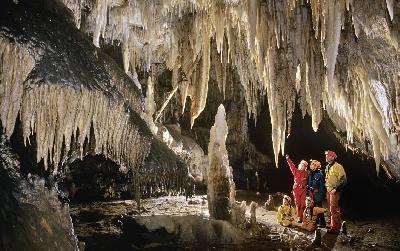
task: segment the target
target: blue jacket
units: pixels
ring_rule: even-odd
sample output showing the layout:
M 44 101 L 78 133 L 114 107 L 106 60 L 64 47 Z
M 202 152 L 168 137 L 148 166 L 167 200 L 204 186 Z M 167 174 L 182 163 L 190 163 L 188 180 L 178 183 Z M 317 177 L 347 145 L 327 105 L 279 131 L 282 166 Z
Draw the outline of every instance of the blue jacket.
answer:
M 325 181 L 324 175 L 322 171 L 318 169 L 319 170 L 313 171 L 310 173 L 308 180 L 308 195 L 310 195 L 314 194 L 314 198 L 313 196 L 315 202 L 320 202 L 324 200 L 326 194 Z

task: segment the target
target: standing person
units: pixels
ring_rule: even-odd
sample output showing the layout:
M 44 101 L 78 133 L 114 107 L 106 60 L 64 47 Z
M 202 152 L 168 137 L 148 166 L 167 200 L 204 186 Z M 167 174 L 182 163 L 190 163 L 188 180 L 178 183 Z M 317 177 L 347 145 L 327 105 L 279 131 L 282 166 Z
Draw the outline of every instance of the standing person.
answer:
M 286 159 L 292 173 L 294 177 L 294 182 L 292 191 L 294 196 L 294 200 L 296 208 L 296 211 L 298 219 L 298 223 L 302 223 L 303 213 L 305 206 L 306 191 L 306 187 L 308 180 L 308 176 L 309 174 L 307 170 L 306 170 L 308 165 L 307 161 L 303 160 L 302 160 L 298 166 L 298 170 L 290 158 L 289 155 L 286 155 Z
M 308 194 L 314 201 L 315 206 L 318 207 L 322 208 L 322 203 L 326 195 L 325 182 L 325 178 L 323 173 L 321 169 L 321 164 L 319 161 L 315 160 L 311 160 L 310 162 L 310 166 L 311 172 L 309 176 L 308 183 L 307 188 L 308 186 Z M 319 227 L 324 227 L 326 226 L 325 219 L 323 214 L 318 214 L 317 219 L 317 223 Z
M 331 218 L 331 223 L 330 230 L 327 232 L 334 233 L 339 233 L 342 222 L 341 217 L 341 213 L 340 209 L 339 202 L 341 196 L 341 192 L 347 181 L 345 172 L 343 166 L 336 162 L 337 157 L 336 153 L 329 150 L 325 152 L 327 165 L 325 171 L 325 183 L 327 191 L 327 197 L 328 207 L 330 212 Z

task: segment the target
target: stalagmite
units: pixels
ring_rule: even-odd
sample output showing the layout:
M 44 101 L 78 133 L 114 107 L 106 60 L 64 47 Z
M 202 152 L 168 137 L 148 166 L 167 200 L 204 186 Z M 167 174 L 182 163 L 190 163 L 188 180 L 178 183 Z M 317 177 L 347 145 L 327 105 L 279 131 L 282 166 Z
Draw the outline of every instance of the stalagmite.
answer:
M 231 223 L 235 226 L 240 229 L 244 229 L 247 227 L 246 224 L 247 223 L 246 218 L 246 201 L 242 201 L 240 204 L 236 203 L 234 204 L 232 208 Z
M 253 201 L 250 204 L 250 222 L 253 226 L 254 225 L 257 223 L 256 218 L 256 210 L 258 206 L 258 203 L 257 203 Z
M 207 195 L 210 217 L 214 219 L 225 220 L 231 220 L 231 210 L 235 201 L 235 185 L 233 181 L 232 169 L 229 165 L 228 155 L 225 143 L 228 132 L 228 127 L 225 118 L 225 110 L 223 105 L 219 105 L 217 113 L 215 117 L 215 122 L 210 131 L 210 140 L 208 149 L 209 163 L 207 171 Z

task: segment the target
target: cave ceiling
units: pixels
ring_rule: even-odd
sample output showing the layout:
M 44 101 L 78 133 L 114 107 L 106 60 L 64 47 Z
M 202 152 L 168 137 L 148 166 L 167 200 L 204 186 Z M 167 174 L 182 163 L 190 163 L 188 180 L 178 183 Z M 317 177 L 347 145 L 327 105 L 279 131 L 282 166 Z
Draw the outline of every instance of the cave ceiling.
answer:
M 352 149 L 359 148 L 375 158 L 377 169 L 381 166 L 399 178 L 400 170 L 399 154 L 400 150 L 400 66 L 399 62 L 400 20 L 400 0 L 259 0 L 249 1 L 227 0 L 156 0 L 152 1 L 108 0 L 61 0 L 70 13 L 70 19 L 78 29 L 88 34 L 96 47 L 112 44 L 120 47 L 123 60 L 123 68 L 128 75 L 133 76 L 140 71 L 151 72 L 153 64 L 164 64 L 172 73 L 172 87 L 177 87 L 182 98 L 182 107 L 186 106 L 186 97 L 190 97 L 191 125 L 205 108 L 210 77 L 210 68 L 214 70 L 218 86 L 223 93 L 230 85 L 226 85 L 228 68 L 236 71 L 241 85 L 249 116 L 258 116 L 262 102 L 267 101 L 271 119 L 273 148 L 276 164 L 280 153 L 285 153 L 285 139 L 290 133 L 291 119 L 297 102 L 303 114 L 311 115 L 313 128 L 316 132 L 323 118 L 329 118 L 334 124 L 338 133 L 344 136 L 343 144 Z M 19 76 L 22 80 L 29 70 Z M 17 52 L 24 48 L 14 48 Z

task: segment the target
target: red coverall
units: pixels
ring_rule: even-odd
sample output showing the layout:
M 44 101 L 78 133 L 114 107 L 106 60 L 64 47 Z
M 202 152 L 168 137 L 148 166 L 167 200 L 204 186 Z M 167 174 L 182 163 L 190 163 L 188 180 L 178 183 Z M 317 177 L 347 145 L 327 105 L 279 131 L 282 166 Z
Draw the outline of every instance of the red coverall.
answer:
M 305 170 L 300 170 L 296 168 L 296 167 L 290 158 L 287 161 L 288 164 L 294 177 L 294 183 L 292 192 L 293 192 L 297 215 L 300 221 L 302 221 L 304 209 L 305 209 L 306 190 L 306 186 L 308 181 L 309 172 Z

